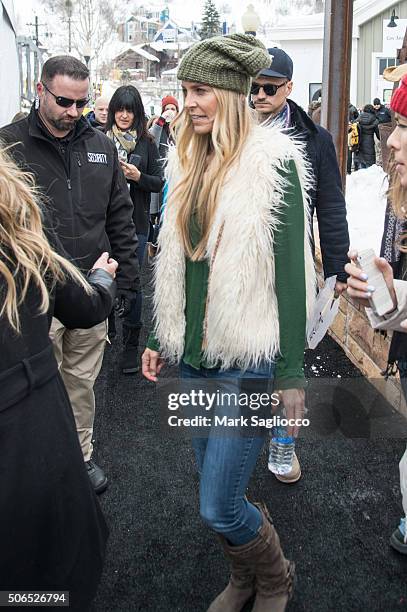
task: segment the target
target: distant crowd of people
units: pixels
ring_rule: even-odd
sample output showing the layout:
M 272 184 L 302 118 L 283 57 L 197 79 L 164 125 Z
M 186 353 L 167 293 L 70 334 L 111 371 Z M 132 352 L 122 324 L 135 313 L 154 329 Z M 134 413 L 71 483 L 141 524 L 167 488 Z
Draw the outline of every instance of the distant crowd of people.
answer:
M 389 108 L 381 102 L 379 98 L 375 98 L 372 104 L 367 104 L 362 108 L 358 109 L 351 103 L 349 103 L 348 122 L 348 150 L 347 173 L 351 174 L 352 170 L 356 171 L 360 169 L 364 169 L 382 161 L 380 139 L 379 124 L 391 124 L 391 114 Z M 321 97 L 320 99 L 311 102 L 308 109 L 308 114 L 315 123 L 319 124 L 321 120 Z
M 72 609 L 88 610 L 101 576 L 108 530 L 95 495 L 107 490 L 108 477 L 93 457 L 94 385 L 99 373 L 107 340 L 114 341 L 118 320 L 122 321 L 121 373 L 137 377 L 143 298 L 140 276 L 148 242 L 153 260 L 153 326 L 141 358 L 142 375 L 156 383 L 165 361 L 180 365 L 180 377 L 201 387 L 211 378 L 221 390 L 237 394 L 249 378 L 265 390 L 277 390 L 287 417 L 297 423 L 305 414 L 304 354 L 307 322 L 312 314 L 317 290 L 311 220 L 316 213 L 325 278 L 335 276 L 335 295 L 346 292 L 349 274 L 354 298 L 366 298 L 374 290 L 348 260 L 349 240 L 344 194 L 334 146 L 330 134 L 292 99 L 294 63 L 287 53 L 276 47 L 268 49 L 252 35 L 235 34 L 203 40 L 186 51 L 178 70 L 184 98 L 182 112 L 174 96 L 163 97 L 160 115 L 148 121 L 139 91 L 131 85 L 120 86 L 109 100 L 100 96 L 88 116 L 81 116 L 89 101 L 89 71 L 83 63 L 70 56 L 56 56 L 45 61 L 31 111 L 0 130 L 0 377 L 4 391 L 0 396 L 0 465 L 8 467 L 0 471 L 0 587 L 4 590 L 70 590 Z M 227 588 L 209 605 L 208 612 L 240 612 L 253 595 L 255 612 L 284 612 L 293 591 L 295 565 L 285 557 L 267 507 L 247 498 L 247 488 L 267 433 L 262 427 L 249 435 L 240 427 L 237 435 L 220 435 L 211 429 L 206 438 L 193 438 L 200 490 L 199 511 L 203 521 L 216 533 L 232 570 Z M 367 167 L 374 156 L 373 137 L 387 110 L 378 103 L 359 112 L 350 105 L 350 122 L 359 125 L 358 167 Z M 290 473 L 276 477 L 287 485 L 301 478 L 300 459 L 295 455 Z M 404 518 L 392 545 L 401 552 L 407 552 Z M 407 117 L 407 104 L 400 94 L 393 110 Z M 231 404 L 229 416 L 239 419 L 240 406 Z M 297 435 L 300 426 L 289 426 L 289 434 Z

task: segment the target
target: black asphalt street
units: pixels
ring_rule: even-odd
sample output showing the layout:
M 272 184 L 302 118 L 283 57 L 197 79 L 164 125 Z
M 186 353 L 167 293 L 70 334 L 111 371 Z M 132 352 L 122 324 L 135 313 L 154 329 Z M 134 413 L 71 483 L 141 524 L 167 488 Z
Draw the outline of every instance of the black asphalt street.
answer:
M 320 415 L 316 435 L 309 434 L 297 442 L 297 451 L 303 470 L 303 478 L 295 485 L 280 484 L 267 469 L 265 449 L 259 460 L 249 490 L 250 498 L 267 502 L 287 556 L 296 562 L 297 579 L 293 598 L 287 610 L 293 612 L 394 612 L 407 609 L 407 558 L 389 548 L 389 537 L 397 525 L 402 512 L 398 478 L 398 462 L 405 446 L 404 422 L 373 390 L 329 337 L 315 351 L 306 354 L 307 374 L 315 384 L 314 397 L 318 397 L 324 382 L 336 380 L 343 407 L 322 416 L 318 405 L 311 414 Z M 201 523 L 198 511 L 198 483 L 190 443 L 186 438 L 170 436 L 160 423 L 156 388 L 138 375 L 124 376 L 119 373 L 120 337 L 106 351 L 102 372 L 97 382 L 96 458 L 109 477 L 110 486 L 100 499 L 111 530 L 104 575 L 93 608 L 95 612 L 204 612 L 215 595 L 227 584 L 228 570 L 215 536 Z M 382 437 L 366 418 L 358 402 L 371 407 L 387 433 Z M 147 329 L 150 309 L 147 301 L 144 317 Z M 349 414 L 356 416 L 349 426 Z

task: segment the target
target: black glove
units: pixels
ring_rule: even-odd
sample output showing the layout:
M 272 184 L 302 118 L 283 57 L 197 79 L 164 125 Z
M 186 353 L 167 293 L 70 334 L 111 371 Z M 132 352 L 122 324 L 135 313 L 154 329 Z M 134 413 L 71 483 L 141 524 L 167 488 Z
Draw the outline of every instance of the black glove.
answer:
M 122 318 L 128 315 L 130 311 L 131 306 L 131 302 L 135 300 L 138 292 L 134 291 L 125 289 L 117 289 L 117 296 L 115 302 L 115 311 L 118 317 Z

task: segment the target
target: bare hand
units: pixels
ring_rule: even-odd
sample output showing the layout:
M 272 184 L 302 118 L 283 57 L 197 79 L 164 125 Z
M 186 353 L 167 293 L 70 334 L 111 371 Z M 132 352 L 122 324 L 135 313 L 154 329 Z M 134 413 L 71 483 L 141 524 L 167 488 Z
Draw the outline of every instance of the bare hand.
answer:
M 96 261 L 92 267 L 92 269 L 103 269 L 107 272 L 114 278 L 115 278 L 117 267 L 118 269 L 118 262 L 112 258 L 109 258 L 109 252 L 104 252 Z
M 284 407 L 285 415 L 287 419 L 303 419 L 305 412 L 305 390 L 300 388 L 301 389 L 289 389 L 280 391 L 280 397 Z M 289 436 L 297 437 L 299 432 L 300 427 L 297 425 L 287 427 L 287 432 Z
M 134 165 L 120 160 L 120 164 L 122 168 L 124 174 L 126 178 L 131 180 L 138 181 L 139 181 L 141 174 L 141 173 L 138 168 Z
M 148 380 L 152 382 L 157 382 L 159 374 L 164 364 L 164 360 L 160 357 L 160 353 L 146 348 L 142 356 L 142 373 L 144 377 Z
M 352 262 L 345 265 L 345 270 L 349 275 L 347 292 L 349 296 L 357 301 L 362 305 L 366 307 L 370 306 L 368 300 L 375 288 L 369 284 L 369 280 L 366 273 L 356 266 L 355 262 L 357 258 L 357 251 L 350 251 L 348 255 Z M 389 263 L 383 258 L 376 257 L 374 261 L 378 268 L 382 273 L 392 298 L 394 307 L 397 307 L 397 301 L 393 279 L 393 271 Z

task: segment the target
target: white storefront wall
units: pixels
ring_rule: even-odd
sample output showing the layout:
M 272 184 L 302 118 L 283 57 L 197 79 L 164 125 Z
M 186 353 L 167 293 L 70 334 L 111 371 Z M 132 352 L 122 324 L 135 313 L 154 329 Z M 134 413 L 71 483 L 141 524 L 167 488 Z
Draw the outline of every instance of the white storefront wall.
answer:
M 309 100 L 312 96 L 313 90 L 310 97 L 310 88 L 314 90 L 321 87 L 322 79 L 322 73 L 323 51 L 321 41 L 315 40 L 309 40 L 305 46 L 303 41 L 298 41 L 292 40 L 280 45 L 288 54 L 293 60 L 294 65 L 293 80 L 294 85 L 291 96 L 294 101 L 301 105 L 304 109 L 308 109 Z
M 310 99 L 310 84 L 320 85 L 322 81 L 323 47 L 323 13 L 299 18 L 285 18 L 276 28 L 270 29 L 267 33 L 267 41 L 263 41 L 268 47 L 276 45 L 284 49 L 292 59 L 294 66 L 293 79 L 294 85 L 291 98 L 307 110 Z
M 324 15 L 320 14 L 298 18 L 285 18 L 276 28 L 270 29 L 267 34 L 266 46 L 274 44 L 284 49 L 292 58 L 294 65 L 294 87 L 291 97 L 306 110 L 310 101 L 310 85 L 322 82 L 323 49 Z M 354 23 L 352 43 L 351 77 L 350 98 L 351 102 L 356 103 L 358 70 L 357 61 L 359 30 L 359 26 L 363 23 L 386 10 L 386 6 L 391 5 L 391 0 L 356 0 L 354 4 Z M 388 19 L 383 25 L 384 52 L 373 54 L 371 88 L 371 99 L 377 96 L 381 98 L 384 91 L 390 86 L 379 75 L 379 60 L 385 57 L 395 57 L 396 50 L 401 47 L 402 41 L 407 24 L 407 20 L 400 19 L 398 28 L 387 28 Z
M 403 41 L 407 26 L 407 19 L 401 19 L 397 20 L 397 28 L 387 28 L 388 19 L 383 21 L 383 43 L 382 52 L 373 53 L 372 56 L 371 94 L 371 98 L 379 97 L 382 100 L 389 101 L 392 91 L 393 83 L 384 80 L 380 72 L 380 60 L 385 61 L 389 59 L 395 60 L 397 54 L 397 50 L 402 47 Z

